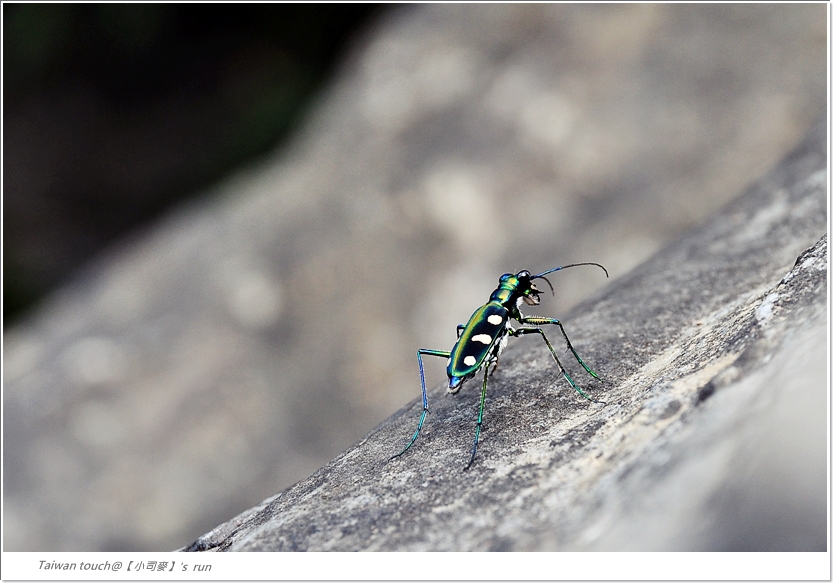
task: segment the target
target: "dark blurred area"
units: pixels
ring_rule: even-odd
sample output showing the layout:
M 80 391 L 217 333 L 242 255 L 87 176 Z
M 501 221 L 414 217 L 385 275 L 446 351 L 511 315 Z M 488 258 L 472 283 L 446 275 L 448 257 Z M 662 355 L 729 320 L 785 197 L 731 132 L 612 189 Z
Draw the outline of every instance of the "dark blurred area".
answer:
M 148 221 L 245 162 L 274 148 L 292 132 L 355 33 L 387 8 L 378 4 L 252 4 L 233 6 L 215 4 L 4 4 L 4 319 L 7 326 L 81 264 L 118 237 Z

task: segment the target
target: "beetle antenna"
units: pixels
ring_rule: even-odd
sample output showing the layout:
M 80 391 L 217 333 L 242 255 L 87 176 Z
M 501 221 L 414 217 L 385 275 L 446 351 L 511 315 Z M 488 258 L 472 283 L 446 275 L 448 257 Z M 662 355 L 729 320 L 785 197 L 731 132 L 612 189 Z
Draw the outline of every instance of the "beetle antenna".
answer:
M 551 283 L 546 277 L 540 276 L 535 276 L 545 280 L 548 284 L 551 289 L 552 294 L 554 295 L 554 289 Z M 533 279 L 535 278 L 530 278 Z
M 602 269 L 605 273 L 609 279 L 609 274 L 605 267 L 600 264 L 596 263 L 588 262 L 584 262 L 580 263 L 571 264 L 554 268 L 541 273 L 530 277 L 531 280 L 539 278 L 543 278 L 546 280 L 543 276 L 553 272 L 572 267 L 586 265 L 593 265 L 598 267 Z

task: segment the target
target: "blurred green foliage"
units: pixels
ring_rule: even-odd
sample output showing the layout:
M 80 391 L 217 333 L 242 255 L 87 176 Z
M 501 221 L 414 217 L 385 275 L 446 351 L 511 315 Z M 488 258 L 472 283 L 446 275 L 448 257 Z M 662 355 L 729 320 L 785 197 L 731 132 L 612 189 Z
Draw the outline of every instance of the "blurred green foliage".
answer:
M 102 248 L 245 162 L 274 148 L 297 124 L 355 33 L 386 9 L 382 5 L 347 4 L 4 4 L 4 176 L 4 316 L 7 324 Z

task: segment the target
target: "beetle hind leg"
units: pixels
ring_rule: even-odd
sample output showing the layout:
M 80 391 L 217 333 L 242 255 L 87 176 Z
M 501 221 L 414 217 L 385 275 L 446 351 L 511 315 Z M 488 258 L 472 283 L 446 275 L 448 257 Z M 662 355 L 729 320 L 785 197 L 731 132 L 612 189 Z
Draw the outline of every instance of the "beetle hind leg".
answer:
M 414 444 L 418 437 L 428 412 L 428 404 L 422 355 L 428 355 L 449 358 L 451 352 L 429 349 L 419 349 L 417 353 L 420 375 L 422 392 L 423 410 L 417 428 L 409 442 L 403 450 L 397 454 L 391 457 L 388 461 L 392 460 L 402 455 Z

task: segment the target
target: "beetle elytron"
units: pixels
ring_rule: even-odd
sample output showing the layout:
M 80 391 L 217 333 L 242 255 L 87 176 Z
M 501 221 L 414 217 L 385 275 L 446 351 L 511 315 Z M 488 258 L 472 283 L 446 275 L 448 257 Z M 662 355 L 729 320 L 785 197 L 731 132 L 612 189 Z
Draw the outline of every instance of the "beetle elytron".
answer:
M 498 365 L 498 359 L 510 336 L 519 336 L 527 334 L 540 334 L 552 355 L 561 373 L 567 381 L 582 397 L 596 403 L 604 403 L 590 397 L 576 384 L 562 365 L 553 347 L 540 326 L 549 324 L 556 325 L 560 328 L 569 349 L 580 365 L 593 377 L 599 378 L 583 361 L 575 351 L 560 321 L 554 318 L 531 316 L 524 316 L 519 308 L 522 301 L 528 305 L 539 305 L 541 291 L 531 282 L 536 279 L 544 279 L 554 293 L 551 283 L 545 276 L 556 271 L 582 265 L 592 265 L 600 267 L 609 278 L 608 272 L 602 265 L 595 263 L 577 263 L 559 267 L 534 275 L 524 269 L 515 274 L 507 273 L 500 277 L 498 287 L 492 292 L 489 302 L 477 309 L 466 324 L 457 326 L 458 339 L 451 351 L 419 349 L 417 353 L 422 389 L 423 411 L 416 430 L 407 446 L 390 460 L 401 456 L 416 442 L 428 412 L 428 405 L 422 356 L 427 355 L 447 358 L 448 393 L 457 393 L 465 381 L 473 377 L 480 369 L 484 371 L 479 411 L 471 457 L 465 469 L 471 466 L 475 458 L 482 422 L 488 376 Z M 509 321 L 513 319 L 522 325 L 514 329 Z

